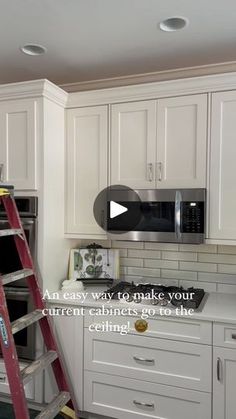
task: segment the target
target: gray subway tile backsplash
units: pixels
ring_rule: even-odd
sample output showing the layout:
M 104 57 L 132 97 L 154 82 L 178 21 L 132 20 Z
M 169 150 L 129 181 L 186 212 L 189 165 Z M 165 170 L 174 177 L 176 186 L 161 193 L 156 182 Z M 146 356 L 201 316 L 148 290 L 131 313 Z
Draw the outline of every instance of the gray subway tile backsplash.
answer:
M 188 287 L 195 286 L 201 287 L 210 292 L 219 292 L 236 293 L 236 246 L 216 245 L 189 245 L 185 244 L 181 245 L 176 244 L 162 243 L 125 242 L 113 241 L 112 248 L 121 248 L 121 263 L 122 279 L 137 282 L 153 282 Z
M 120 278 L 129 281 L 133 281 L 136 283 L 144 282 L 161 283 L 168 285 L 178 285 L 186 287 L 197 286 L 203 288 L 209 292 L 216 292 L 236 293 L 236 246 L 218 245 L 196 245 L 147 242 L 140 242 L 118 241 L 114 241 L 100 242 L 104 246 L 120 249 Z M 83 244 L 88 244 L 84 240 Z

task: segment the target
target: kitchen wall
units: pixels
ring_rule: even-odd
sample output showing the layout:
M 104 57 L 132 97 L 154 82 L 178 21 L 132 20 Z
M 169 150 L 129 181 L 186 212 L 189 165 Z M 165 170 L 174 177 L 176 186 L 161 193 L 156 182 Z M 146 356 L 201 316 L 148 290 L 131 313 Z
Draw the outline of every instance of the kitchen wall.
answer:
M 120 249 L 121 273 L 122 278 L 139 282 L 148 282 L 146 281 L 168 284 L 178 284 L 186 287 L 195 286 L 204 288 L 206 291 L 219 292 L 236 293 L 236 246 L 194 245 L 162 244 L 163 243 L 117 241 L 109 242 L 104 241 L 99 243 L 105 247 L 111 247 Z M 83 241 L 83 245 L 87 245 L 89 241 Z

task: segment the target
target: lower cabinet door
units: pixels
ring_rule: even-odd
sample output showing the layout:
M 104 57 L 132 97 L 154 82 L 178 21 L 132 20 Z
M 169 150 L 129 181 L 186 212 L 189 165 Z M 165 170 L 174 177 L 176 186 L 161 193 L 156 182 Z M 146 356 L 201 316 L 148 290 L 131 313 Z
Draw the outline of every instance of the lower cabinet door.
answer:
M 221 348 L 215 347 L 213 357 L 213 419 L 235 419 L 236 415 L 236 353 L 235 349 L 231 349 Z
M 146 382 L 115 376 L 85 371 L 84 386 L 86 390 L 84 394 L 84 410 L 88 412 L 113 417 L 119 419 L 135 419 L 139 418 L 154 419 L 211 419 L 211 398 L 210 394 L 196 391 Z
M 80 410 L 83 410 L 83 335 L 83 316 L 71 316 L 61 312 L 61 315 L 55 315 L 53 318 L 53 324 L 58 346 L 64 366 L 72 387 L 77 404 Z M 58 393 L 58 388 L 56 384 L 55 378 L 51 370 L 51 366 L 45 370 L 44 401 L 49 404 Z M 70 307 L 52 307 L 59 313 L 59 311 Z

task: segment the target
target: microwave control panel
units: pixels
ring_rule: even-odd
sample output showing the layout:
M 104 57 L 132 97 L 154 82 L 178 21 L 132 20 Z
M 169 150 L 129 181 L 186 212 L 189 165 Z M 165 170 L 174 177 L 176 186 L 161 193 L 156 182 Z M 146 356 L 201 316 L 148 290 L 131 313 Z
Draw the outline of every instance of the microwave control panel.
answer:
M 204 233 L 204 202 L 182 202 L 181 205 L 181 212 L 182 216 L 181 223 L 181 231 L 184 233 Z

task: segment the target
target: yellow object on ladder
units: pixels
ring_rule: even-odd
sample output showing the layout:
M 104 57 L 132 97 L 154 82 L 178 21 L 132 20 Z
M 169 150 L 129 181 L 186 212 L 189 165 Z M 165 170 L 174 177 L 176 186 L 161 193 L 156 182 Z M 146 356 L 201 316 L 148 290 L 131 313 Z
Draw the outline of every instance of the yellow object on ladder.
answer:
M 4 188 L 0 188 L 0 196 L 3 196 L 11 194 L 10 193 L 8 189 Z
M 76 417 L 75 413 L 72 409 L 67 406 L 63 407 L 63 408 L 60 413 L 67 419 L 76 419 Z M 78 417 L 77 419 L 79 419 Z

